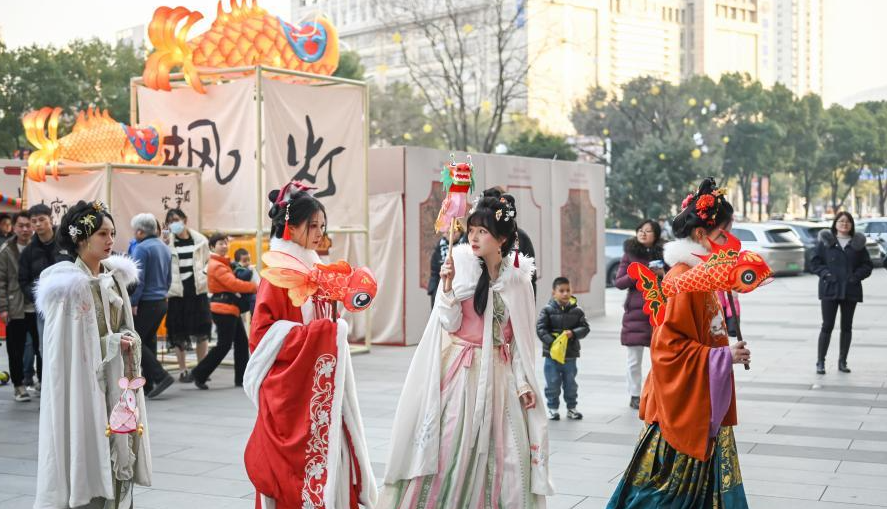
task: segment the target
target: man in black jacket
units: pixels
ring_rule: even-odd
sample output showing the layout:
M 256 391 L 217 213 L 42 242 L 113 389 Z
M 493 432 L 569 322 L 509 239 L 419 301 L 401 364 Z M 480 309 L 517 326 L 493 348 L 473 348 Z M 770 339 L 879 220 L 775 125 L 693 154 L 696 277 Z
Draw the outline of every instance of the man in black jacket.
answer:
M 578 386 L 576 382 L 577 368 L 577 360 L 580 355 L 581 346 L 579 340 L 587 336 L 589 328 L 583 312 L 572 295 L 570 281 L 564 277 L 557 277 L 552 283 L 552 299 L 541 311 L 537 320 L 537 335 L 543 344 L 543 354 L 545 358 L 544 373 L 546 380 L 545 394 L 547 399 L 548 417 L 552 420 L 560 420 L 560 415 L 558 411 L 561 388 L 563 388 L 564 398 L 567 408 L 567 418 L 572 419 L 582 419 L 582 414 L 577 411 Z M 564 364 L 552 358 L 550 351 L 553 343 L 562 332 L 568 337 Z
M 34 287 L 43 270 L 60 261 L 74 261 L 69 253 L 57 245 L 51 218 L 51 209 L 46 205 L 41 203 L 30 207 L 29 211 L 31 224 L 34 234 L 30 243 L 21 251 L 18 276 L 20 287 L 25 297 L 25 303 L 31 305 L 35 302 L 34 293 Z M 43 349 L 43 327 L 44 323 L 42 316 L 38 314 L 38 327 L 39 339 L 34 346 L 37 356 Z
M 436 295 L 440 280 L 440 271 L 442 266 L 448 255 L 449 249 L 449 242 L 446 234 L 440 237 L 431 254 L 430 263 L 430 273 L 427 292 L 430 297 L 432 310 L 434 308 Z

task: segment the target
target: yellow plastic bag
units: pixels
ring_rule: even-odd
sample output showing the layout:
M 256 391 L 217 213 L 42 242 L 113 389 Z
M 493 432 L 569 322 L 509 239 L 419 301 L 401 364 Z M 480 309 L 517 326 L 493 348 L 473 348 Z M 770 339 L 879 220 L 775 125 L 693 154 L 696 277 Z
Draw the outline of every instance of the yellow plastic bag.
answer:
M 554 360 L 561 364 L 565 364 L 568 341 L 568 337 L 566 332 L 562 332 L 554 340 L 550 348 L 550 357 Z

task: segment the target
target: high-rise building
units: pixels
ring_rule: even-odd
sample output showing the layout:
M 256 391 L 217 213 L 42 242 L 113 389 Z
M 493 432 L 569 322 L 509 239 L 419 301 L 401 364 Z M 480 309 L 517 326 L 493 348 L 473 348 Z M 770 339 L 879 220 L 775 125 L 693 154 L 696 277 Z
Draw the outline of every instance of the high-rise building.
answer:
M 746 73 L 765 84 L 772 84 L 772 71 L 762 64 L 763 31 L 761 27 L 761 16 L 769 10 L 769 0 L 684 0 L 686 15 L 684 26 L 684 44 L 686 49 L 684 55 L 683 76 L 698 75 L 707 75 L 715 79 L 726 73 L 737 72 Z
M 146 42 L 146 26 L 142 24 L 134 26 L 115 32 L 115 38 L 117 42 L 121 42 L 132 46 L 137 49 L 144 49 Z
M 762 28 L 769 33 L 775 50 L 769 55 L 775 79 L 800 96 L 810 93 L 823 94 L 823 0 L 773 0 L 774 14 L 769 25 Z
M 715 79 L 727 72 L 744 72 L 768 85 L 773 83 L 777 68 L 773 53 L 778 46 L 777 31 L 767 29 L 775 23 L 772 2 L 816 3 L 822 0 L 515 0 L 504 2 L 506 8 L 516 10 L 519 29 L 512 44 L 529 65 L 525 86 L 525 99 L 513 105 L 514 109 L 539 120 L 542 127 L 554 132 L 569 133 L 574 130 L 568 117 L 576 102 L 585 96 L 591 86 L 614 88 L 639 76 L 653 76 L 675 82 L 694 74 L 705 74 Z M 343 47 L 358 52 L 370 78 L 381 85 L 390 80 L 408 81 L 409 77 L 398 40 L 409 28 L 393 29 L 391 20 L 385 19 L 381 5 L 392 4 L 398 0 L 292 0 L 292 15 L 295 22 L 321 11 L 332 18 L 338 28 Z M 473 68 L 462 73 L 480 84 L 472 90 L 489 90 L 495 78 L 493 27 L 484 27 L 490 3 L 482 0 L 454 1 L 464 16 L 475 19 L 474 28 L 484 34 L 487 43 L 477 46 L 480 54 L 467 61 Z M 437 65 L 432 48 L 420 45 L 407 51 L 412 59 L 432 68 Z M 816 38 L 817 29 L 810 29 L 809 38 Z

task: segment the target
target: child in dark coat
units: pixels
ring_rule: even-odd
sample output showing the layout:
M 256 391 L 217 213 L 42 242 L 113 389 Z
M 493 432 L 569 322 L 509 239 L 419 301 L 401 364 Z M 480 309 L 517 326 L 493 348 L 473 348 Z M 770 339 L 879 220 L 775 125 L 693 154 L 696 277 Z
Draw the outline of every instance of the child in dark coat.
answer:
M 569 280 L 564 277 L 558 277 L 552 283 L 552 299 L 540 312 L 537 322 L 537 334 L 543 345 L 543 354 L 545 358 L 544 371 L 546 382 L 545 394 L 547 401 L 548 416 L 550 420 L 560 420 L 559 410 L 560 395 L 562 388 L 567 409 L 567 418 L 577 420 L 582 418 L 582 414 L 576 410 L 578 391 L 576 380 L 577 370 L 577 360 L 580 355 L 580 340 L 590 332 L 584 313 L 573 296 Z M 552 343 L 564 331 L 568 338 L 565 360 L 563 364 L 551 358 L 550 351 Z

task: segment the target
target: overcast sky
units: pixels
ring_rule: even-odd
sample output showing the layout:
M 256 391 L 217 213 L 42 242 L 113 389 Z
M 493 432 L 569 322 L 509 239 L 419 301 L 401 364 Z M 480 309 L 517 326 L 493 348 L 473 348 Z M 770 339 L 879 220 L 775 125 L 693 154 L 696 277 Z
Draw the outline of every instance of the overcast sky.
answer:
M 190 30 L 192 34 L 199 34 L 207 29 L 216 16 L 217 0 L 18 0 L 0 0 L 0 25 L 5 43 L 12 48 L 29 45 L 34 43 L 62 45 L 73 39 L 97 37 L 107 41 L 114 41 L 116 32 L 138 25 L 148 25 L 156 8 L 162 6 L 175 7 L 181 5 L 203 14 L 204 18 Z M 287 0 L 260 0 L 258 4 L 270 12 L 289 21 L 291 13 L 291 2 Z M 224 0 L 227 11 L 230 0 Z
M 164 5 L 184 5 L 190 9 L 199 11 L 205 16 L 190 32 L 195 35 L 204 32 L 215 17 L 217 1 L 211 0 L 0 0 L 0 29 L 7 45 L 12 48 L 34 43 L 62 45 L 75 38 L 97 37 L 107 41 L 114 41 L 116 32 L 138 25 L 148 25 L 155 8 Z M 825 44 L 823 59 L 825 68 L 824 97 L 828 102 L 839 101 L 862 92 L 881 87 L 887 88 L 887 65 L 883 65 L 883 53 L 887 47 L 887 0 L 824 0 Z M 290 0 L 260 0 L 260 4 L 271 13 L 290 19 Z

